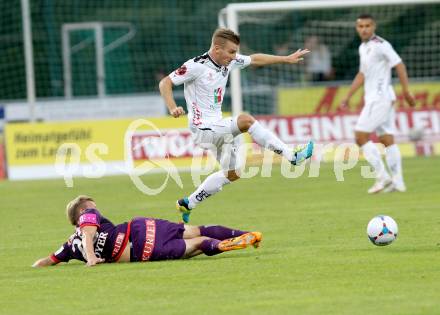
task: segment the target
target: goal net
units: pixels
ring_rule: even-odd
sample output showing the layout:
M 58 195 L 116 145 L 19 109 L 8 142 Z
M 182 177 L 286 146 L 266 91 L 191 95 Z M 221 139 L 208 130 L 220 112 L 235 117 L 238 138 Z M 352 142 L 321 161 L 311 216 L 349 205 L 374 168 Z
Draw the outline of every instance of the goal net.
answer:
M 248 54 L 259 52 L 281 55 L 289 54 L 300 48 L 308 48 L 312 51 L 300 65 L 278 65 L 250 69 L 234 74 L 232 79 L 233 103 L 236 112 L 243 110 L 255 114 L 271 114 L 280 112 L 280 103 L 287 103 L 279 98 L 289 97 L 279 91 L 285 88 L 296 88 L 307 92 L 293 94 L 296 98 L 289 103 L 301 108 L 315 106 L 316 98 L 314 91 L 322 91 L 313 87 L 347 84 L 353 79 L 359 68 L 358 48 L 360 41 L 355 30 L 355 20 L 360 14 L 367 13 L 372 15 L 377 23 L 376 33 L 390 42 L 406 64 L 411 82 L 424 81 L 438 81 L 440 77 L 440 1 L 415 1 L 374 0 L 365 2 L 353 1 L 332 1 L 289 1 L 231 4 L 221 11 L 219 15 L 220 23 L 239 32 L 241 37 L 241 53 Z

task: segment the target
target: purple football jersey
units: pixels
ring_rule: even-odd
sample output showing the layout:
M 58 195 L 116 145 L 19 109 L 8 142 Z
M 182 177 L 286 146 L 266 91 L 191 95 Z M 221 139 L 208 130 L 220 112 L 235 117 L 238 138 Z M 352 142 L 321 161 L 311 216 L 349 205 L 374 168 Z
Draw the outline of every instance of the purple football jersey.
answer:
M 97 230 L 95 234 L 93 242 L 95 255 L 99 258 L 104 258 L 106 262 L 110 262 L 117 261 L 122 253 L 128 241 L 130 232 L 129 224 L 126 223 L 115 225 L 109 220 L 101 215 L 99 211 L 95 209 L 88 209 L 83 212 L 79 218 L 79 224 L 75 231 L 75 233 L 71 235 L 67 242 L 62 245 L 58 251 L 51 255 L 52 260 L 57 263 L 60 262 L 67 262 L 72 259 L 76 259 L 86 262 L 86 255 L 82 243 L 82 236 L 81 228 L 85 226 L 96 226 Z

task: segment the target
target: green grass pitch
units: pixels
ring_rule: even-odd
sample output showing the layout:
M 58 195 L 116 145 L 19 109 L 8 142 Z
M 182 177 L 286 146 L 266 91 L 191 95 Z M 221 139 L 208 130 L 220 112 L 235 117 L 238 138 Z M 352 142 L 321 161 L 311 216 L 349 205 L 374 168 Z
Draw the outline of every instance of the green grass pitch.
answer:
M 72 232 L 64 213 L 65 204 L 78 194 L 88 194 L 94 197 L 104 215 L 116 224 L 136 216 L 152 216 L 177 221 L 174 200 L 193 190 L 190 174 L 182 174 L 184 190 L 172 182 L 157 197 L 140 194 L 127 176 L 98 179 L 74 179 L 74 188 L 67 188 L 62 180 L 11 182 L 0 182 L 0 314 L 70 314 L 351 314 L 440 314 L 439 300 L 440 284 L 440 158 L 418 158 L 403 160 L 408 192 L 369 196 L 366 192 L 373 181 L 361 178 L 359 166 L 345 173 L 345 182 L 337 182 L 331 164 L 322 164 L 319 178 L 310 178 L 304 175 L 296 180 L 281 177 L 279 168 L 274 168 L 270 178 L 257 177 L 243 180 L 225 187 L 221 193 L 209 199 L 194 211 L 191 224 L 218 224 L 263 232 L 264 238 L 261 248 L 231 252 L 213 257 L 202 256 L 189 260 L 125 264 L 106 264 L 88 269 L 81 263 L 62 264 L 44 269 L 34 269 L 30 267 L 35 260 L 56 251 Z M 387 247 L 376 247 L 369 242 L 365 232 L 368 221 L 377 214 L 391 215 L 399 225 L 400 234 L 396 242 Z M 151 186 L 159 186 L 165 178 L 163 174 L 143 178 Z

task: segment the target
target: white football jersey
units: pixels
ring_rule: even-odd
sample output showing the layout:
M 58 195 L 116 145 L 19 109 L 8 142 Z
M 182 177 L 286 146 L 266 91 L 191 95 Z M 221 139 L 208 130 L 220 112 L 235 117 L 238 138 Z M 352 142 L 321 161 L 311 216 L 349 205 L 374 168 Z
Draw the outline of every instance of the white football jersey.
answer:
M 189 127 L 193 131 L 199 128 L 203 128 L 211 123 L 222 119 L 222 112 L 221 108 L 226 90 L 226 86 L 230 71 L 236 68 L 242 69 L 251 64 L 251 57 L 237 54 L 235 59 L 227 66 L 221 66 L 214 62 L 207 52 L 186 62 L 179 68 L 172 72 L 169 76 L 175 86 L 184 83 L 184 94 L 188 110 Z
M 386 101 L 394 101 L 396 98 L 391 82 L 391 69 L 402 61 L 389 42 L 374 34 L 371 39 L 361 44 L 359 48 L 360 62 L 360 67 L 359 71 L 362 72 L 365 78 L 364 84 L 365 102 L 366 103 L 374 102 L 379 100 Z

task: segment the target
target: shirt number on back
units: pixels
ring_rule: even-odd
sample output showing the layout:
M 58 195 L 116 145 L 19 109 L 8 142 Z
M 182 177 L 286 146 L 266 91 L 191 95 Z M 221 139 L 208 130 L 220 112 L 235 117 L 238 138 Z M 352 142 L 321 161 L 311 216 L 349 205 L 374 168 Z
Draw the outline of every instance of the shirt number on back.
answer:
M 76 238 L 75 238 L 72 243 L 72 251 L 75 253 L 78 249 L 85 260 L 86 256 L 84 249 L 82 245 L 82 241 L 80 239 Z

